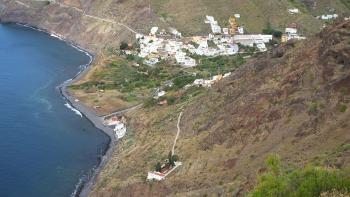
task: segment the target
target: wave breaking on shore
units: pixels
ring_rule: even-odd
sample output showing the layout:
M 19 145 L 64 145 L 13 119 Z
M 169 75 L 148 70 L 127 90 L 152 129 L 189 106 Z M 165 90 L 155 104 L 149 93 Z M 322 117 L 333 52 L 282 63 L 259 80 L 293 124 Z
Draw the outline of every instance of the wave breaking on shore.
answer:
M 81 117 L 82 117 L 82 113 L 78 110 L 73 107 L 68 103 L 67 103 L 65 104 L 64 104 L 67 108 L 73 111 L 73 112 Z

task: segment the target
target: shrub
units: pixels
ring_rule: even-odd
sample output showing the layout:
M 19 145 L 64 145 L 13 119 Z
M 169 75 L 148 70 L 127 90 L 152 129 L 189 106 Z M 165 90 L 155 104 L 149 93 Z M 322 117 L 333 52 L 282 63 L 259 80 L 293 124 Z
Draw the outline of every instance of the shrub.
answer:
M 284 32 L 278 31 L 280 30 L 273 29 L 270 23 L 268 23 L 265 29 L 264 29 L 261 31 L 265 34 L 269 34 L 272 35 L 277 38 L 281 38 L 281 37 L 283 33 Z
M 156 105 L 157 101 L 157 100 L 153 98 L 149 98 L 147 99 L 146 99 L 144 103 L 144 107 L 148 108 Z
M 131 61 L 135 60 L 135 56 L 134 55 L 130 55 L 130 54 L 126 56 L 126 59 Z
M 172 159 L 175 163 L 176 162 L 179 160 L 179 157 L 176 155 L 172 155 Z
M 318 107 L 317 103 L 314 102 L 310 104 L 309 109 L 309 113 L 313 113 L 313 114 L 317 112 L 318 111 Z
M 258 184 L 249 195 L 252 197 L 273 197 L 277 196 L 286 197 L 309 197 L 320 196 L 322 193 L 334 190 L 336 191 L 345 192 L 350 191 L 350 170 L 344 170 L 328 169 L 310 166 L 305 168 L 290 170 L 288 171 L 282 168 L 280 162 L 279 157 L 271 156 L 266 161 L 269 171 L 258 178 L 260 179 Z
M 124 41 L 122 41 L 120 45 L 120 50 L 126 50 L 128 47 L 128 43 Z
M 157 172 L 161 172 L 161 165 L 159 161 L 155 166 L 155 171 Z
M 166 99 L 168 104 L 171 105 L 175 103 L 176 102 L 176 98 L 173 96 L 168 96 L 167 99 Z
M 347 106 L 343 104 L 340 106 L 340 112 L 344 113 L 345 112 L 347 111 Z

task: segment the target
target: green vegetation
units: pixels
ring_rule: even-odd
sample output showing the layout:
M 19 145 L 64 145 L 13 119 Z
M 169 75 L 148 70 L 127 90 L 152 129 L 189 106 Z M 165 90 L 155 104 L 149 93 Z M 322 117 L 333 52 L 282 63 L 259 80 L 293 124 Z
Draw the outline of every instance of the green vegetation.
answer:
M 347 111 L 347 106 L 343 104 L 340 106 L 340 112 L 344 113 L 345 112 Z
M 79 89 L 90 92 L 95 92 L 99 90 L 116 90 L 124 94 L 119 97 L 123 100 L 129 102 L 135 102 L 143 98 L 145 107 L 152 107 L 156 105 L 161 101 L 166 100 L 168 105 L 172 105 L 178 102 L 183 102 L 192 97 L 198 94 L 197 88 L 195 90 L 196 94 L 193 94 L 187 90 L 182 91 L 185 86 L 193 83 L 196 79 L 203 78 L 208 79 L 215 75 L 222 74 L 233 71 L 244 63 L 245 59 L 239 55 L 231 56 L 221 56 L 209 58 L 210 57 L 195 56 L 195 57 L 199 63 L 197 67 L 191 68 L 183 68 L 163 60 L 153 67 L 143 64 L 143 59 L 133 55 L 123 55 L 123 56 L 109 63 L 102 69 L 95 72 L 92 76 L 89 81 L 81 84 L 71 86 L 70 89 Z M 160 87 L 168 93 L 167 95 L 158 99 L 154 99 L 152 93 L 154 89 Z M 119 50 L 117 49 L 110 49 L 110 51 Z M 125 46 L 121 46 L 122 49 L 126 46 L 124 42 Z M 171 83 L 173 85 L 166 85 Z
M 268 22 L 266 28 L 262 30 L 262 33 L 267 34 L 273 35 L 273 36 L 277 38 L 281 38 L 281 37 L 283 33 L 280 31 L 272 28 L 271 24 L 269 23 Z
M 318 167 L 309 166 L 301 169 L 288 170 L 282 167 L 279 156 L 272 155 L 267 158 L 266 164 L 268 168 L 268 172 L 259 177 L 259 182 L 255 189 L 248 196 L 255 197 L 316 197 L 323 193 L 335 190 L 344 193 L 350 192 L 350 170 L 345 170 L 329 169 Z
M 215 75 L 222 74 L 233 71 L 245 63 L 245 59 L 240 55 L 228 56 L 206 57 L 194 55 L 192 57 L 194 58 L 199 62 L 196 68 L 200 71 L 201 76 L 205 78 L 207 78 Z
M 161 168 L 162 170 L 161 165 L 161 164 L 159 161 L 155 166 L 155 171 L 157 172 L 161 172 Z
M 312 102 L 309 107 L 309 111 L 308 109 L 309 113 L 315 114 L 316 112 L 317 114 L 318 108 L 318 104 L 316 102 Z
M 120 50 L 124 50 L 128 48 L 128 43 L 124 41 L 122 42 L 121 42 L 120 46 Z
M 176 100 L 177 99 L 173 96 L 167 96 L 166 100 L 167 100 L 168 105 L 172 105 L 175 104 Z
M 122 92 L 127 92 L 129 93 L 137 90 L 154 88 L 160 86 L 162 81 L 168 80 L 172 78 L 171 74 L 170 74 L 162 67 L 157 67 L 153 68 L 146 65 L 141 65 L 138 67 L 134 67 L 128 64 L 128 60 L 120 59 L 107 65 L 106 69 L 99 71 L 94 74 L 93 80 L 79 85 L 74 85 L 70 88 L 81 89 L 87 89 L 95 87 L 99 89 L 116 89 Z
M 289 2 L 293 4 L 294 7 L 298 8 L 301 12 L 306 13 L 308 12 L 308 10 L 307 6 L 299 1 L 295 0 L 288 0 Z
M 147 98 L 144 102 L 144 107 L 149 108 L 155 106 L 157 104 L 157 100 L 151 97 L 149 98 Z
M 350 9 L 350 0 L 341 0 L 342 3 L 349 9 Z
M 178 161 L 178 156 L 176 155 L 172 155 L 172 152 L 169 152 L 168 157 L 168 164 L 172 166 L 175 166 L 175 162 Z
M 178 76 L 177 76 L 173 79 L 173 83 L 174 83 L 173 87 L 169 88 L 172 90 L 178 90 L 182 88 L 188 84 L 190 84 L 194 82 L 194 81 L 197 77 L 190 75 L 184 75 L 181 73 L 179 73 Z

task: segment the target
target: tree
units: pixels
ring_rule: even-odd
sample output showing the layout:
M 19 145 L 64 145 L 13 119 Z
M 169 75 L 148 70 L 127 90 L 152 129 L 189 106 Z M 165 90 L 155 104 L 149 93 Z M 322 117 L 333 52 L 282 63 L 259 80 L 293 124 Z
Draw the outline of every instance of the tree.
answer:
M 176 100 L 177 99 L 173 96 L 168 96 L 167 99 L 167 103 L 170 105 L 174 104 Z
M 126 50 L 128 47 L 128 43 L 124 41 L 122 41 L 120 45 L 120 50 Z
M 178 157 L 177 155 L 172 155 L 172 160 L 175 162 L 177 162 L 179 158 Z
M 173 160 L 173 156 L 171 150 L 168 155 L 168 164 L 172 166 L 175 166 L 175 161 Z
M 155 166 L 155 171 L 157 172 L 161 172 L 161 165 L 159 161 Z

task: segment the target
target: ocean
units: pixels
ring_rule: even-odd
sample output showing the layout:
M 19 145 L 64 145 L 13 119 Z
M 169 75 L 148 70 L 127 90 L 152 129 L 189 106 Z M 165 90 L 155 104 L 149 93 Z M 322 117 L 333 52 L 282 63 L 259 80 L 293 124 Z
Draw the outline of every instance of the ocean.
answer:
M 42 32 L 14 24 L 0 24 L 0 150 L 1 154 L 0 161 L 0 197 L 57 197 L 72 196 L 83 178 L 91 174 L 92 169 L 98 165 L 99 159 L 107 147 L 109 140 L 108 136 L 94 127 L 91 122 L 66 106 L 67 101 L 61 96 L 58 86 L 75 75 L 82 69 L 81 65 L 86 65 L 91 59 L 83 52 L 78 50 L 67 43 Z

